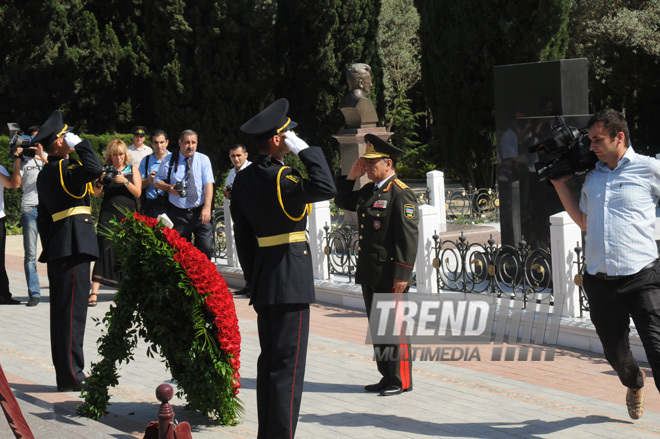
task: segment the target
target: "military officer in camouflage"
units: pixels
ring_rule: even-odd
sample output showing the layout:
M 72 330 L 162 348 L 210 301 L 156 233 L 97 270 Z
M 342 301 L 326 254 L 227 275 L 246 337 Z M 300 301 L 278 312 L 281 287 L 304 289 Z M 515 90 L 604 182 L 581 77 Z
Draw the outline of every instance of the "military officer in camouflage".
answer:
M 339 178 L 337 186 L 338 193 L 335 199 L 337 206 L 350 211 L 357 211 L 359 226 L 359 240 L 356 282 L 361 284 L 367 313 L 369 319 L 374 294 L 396 294 L 407 293 L 411 282 L 418 241 L 418 225 L 417 204 L 412 190 L 397 178 L 394 170 L 396 161 L 404 152 L 378 137 L 368 133 L 365 137 L 367 150 L 353 165 L 348 176 Z M 374 345 L 378 369 L 383 378 L 377 383 L 365 386 L 366 391 L 379 392 L 383 396 L 395 395 L 412 390 L 412 360 L 409 343 L 405 342 L 398 345 Z M 357 190 L 353 191 L 354 181 L 365 174 L 372 182 Z M 388 360 L 381 359 L 378 351 L 385 348 Z

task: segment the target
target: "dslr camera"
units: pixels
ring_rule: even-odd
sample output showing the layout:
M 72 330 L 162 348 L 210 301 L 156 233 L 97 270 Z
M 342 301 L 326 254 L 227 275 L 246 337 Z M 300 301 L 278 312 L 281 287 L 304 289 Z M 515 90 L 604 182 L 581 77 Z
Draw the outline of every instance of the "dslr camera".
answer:
M 185 198 L 187 195 L 187 181 L 183 180 L 184 181 L 179 181 L 174 184 L 173 188 L 178 191 L 181 198 Z
M 552 133 L 541 142 L 529 148 L 529 153 L 542 152 L 549 159 L 544 161 L 540 160 L 534 164 L 539 180 L 556 179 L 569 174 L 582 175 L 594 168 L 598 158 L 590 149 L 590 141 L 587 128 L 578 129 L 567 125 L 561 116 L 555 116 L 550 123 Z
M 35 157 L 36 150 L 29 148 L 32 146 L 36 146 L 36 144 L 32 142 L 33 136 L 25 134 L 17 123 L 8 123 L 9 135 L 10 139 L 9 144 L 9 158 L 14 159 L 16 150 L 19 148 L 24 148 L 19 156 L 23 159 Z
M 113 165 L 107 164 L 102 168 L 105 173 L 101 181 L 102 184 L 107 186 L 113 182 L 114 182 L 114 178 L 119 174 L 119 172 Z

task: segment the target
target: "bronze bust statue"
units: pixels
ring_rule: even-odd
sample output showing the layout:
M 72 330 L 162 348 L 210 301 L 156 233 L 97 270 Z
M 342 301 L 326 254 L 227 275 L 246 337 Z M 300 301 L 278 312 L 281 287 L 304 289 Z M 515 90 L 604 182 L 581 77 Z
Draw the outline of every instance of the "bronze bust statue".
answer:
M 362 63 L 355 63 L 350 66 L 346 73 L 346 77 L 350 90 L 348 94 L 341 100 L 341 110 L 344 116 L 347 128 L 360 128 L 375 127 L 378 121 L 378 117 L 372 101 L 367 96 L 371 87 L 371 69 L 369 65 Z

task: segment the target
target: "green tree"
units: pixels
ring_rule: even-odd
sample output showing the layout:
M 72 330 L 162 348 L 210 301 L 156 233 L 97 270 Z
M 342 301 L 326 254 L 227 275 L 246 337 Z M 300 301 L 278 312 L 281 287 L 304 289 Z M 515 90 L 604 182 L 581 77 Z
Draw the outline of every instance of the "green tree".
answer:
M 276 23 L 276 47 L 274 52 L 278 61 L 272 64 L 281 66 L 274 91 L 277 97 L 287 97 L 291 104 L 291 117 L 299 123 L 299 130 L 310 144 L 322 146 L 327 156 L 331 156 L 336 144 L 332 136 L 340 130 L 344 123 L 340 108 L 340 100 L 346 93 L 345 71 L 351 63 L 364 62 L 371 65 L 375 96 L 382 92 L 380 69 L 375 40 L 379 2 L 364 0 L 349 0 L 345 1 L 331 0 L 316 1 L 308 0 L 303 1 L 279 0 Z
M 382 5 L 379 17 L 379 28 L 377 36 L 378 50 L 383 67 L 383 91 L 388 113 L 396 106 L 395 101 L 402 99 L 421 79 L 421 72 L 420 63 L 421 51 L 418 33 L 419 29 L 420 18 L 412 0 L 382 0 Z M 387 124 L 391 125 L 392 121 L 388 118 Z
M 593 112 L 611 107 L 625 112 L 630 127 L 631 139 L 636 150 L 653 155 L 660 152 L 660 144 L 655 133 L 655 127 L 660 99 L 660 86 L 657 80 L 658 69 L 660 65 L 660 3 L 652 0 L 575 0 L 571 15 L 571 34 L 569 55 L 575 57 L 585 57 L 589 59 L 590 97 Z
M 444 0 L 414 0 L 421 18 L 420 35 L 422 46 L 422 76 L 428 104 L 432 114 L 433 139 L 430 147 L 443 167 L 455 170 L 465 183 L 470 182 L 476 187 L 489 186 L 493 183 L 495 152 L 493 101 L 493 69 L 495 65 L 546 60 L 546 56 L 563 57 L 567 42 L 563 36 L 566 31 L 571 0 L 545 0 L 538 2 L 513 2 L 502 0 L 487 1 L 467 0 L 459 2 Z

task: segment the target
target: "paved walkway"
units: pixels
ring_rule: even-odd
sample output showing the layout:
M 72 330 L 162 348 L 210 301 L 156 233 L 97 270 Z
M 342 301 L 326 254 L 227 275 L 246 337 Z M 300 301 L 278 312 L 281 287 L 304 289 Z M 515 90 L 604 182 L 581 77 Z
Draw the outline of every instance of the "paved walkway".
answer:
M 313 309 L 305 389 L 297 437 L 302 438 L 544 438 L 648 438 L 660 435 L 660 395 L 649 378 L 646 412 L 641 420 L 633 421 L 628 418 L 624 402 L 625 391 L 601 356 L 579 351 L 559 350 L 555 362 L 493 362 L 489 361 L 417 362 L 414 366 L 414 391 L 393 397 L 381 397 L 363 392 L 363 386 L 378 380 L 370 346 L 365 346 L 366 321 L 365 312 L 317 304 Z M 158 404 L 154 396 L 155 388 L 169 378 L 163 362 L 146 357 L 143 345 L 137 348 L 134 361 L 121 367 L 119 386 L 111 390 L 110 415 L 97 422 L 75 415 L 75 408 L 80 401 L 77 394 L 56 392 L 54 371 L 50 360 L 48 291 L 44 265 L 39 265 L 43 299 L 37 307 L 0 306 L 0 360 L 12 387 L 37 438 L 140 438 L 147 423 L 156 419 Z M 255 314 L 244 297 L 235 300 L 243 340 L 241 361 L 242 387 L 240 394 L 245 410 L 242 422 L 234 427 L 219 426 L 183 408 L 184 401 L 173 400 L 177 420 L 192 422 L 194 439 L 215 438 L 255 438 L 257 432 L 255 386 L 256 362 L 258 354 Z M 24 302 L 27 298 L 22 266 L 22 245 L 19 237 L 8 237 L 7 267 L 14 296 Z M 85 344 L 86 364 L 98 360 L 95 343 L 101 332 L 93 318 L 101 318 L 108 309 L 113 295 L 112 290 L 102 290 L 99 306 L 90 309 Z M 13 437 L 4 420 L 0 417 L 0 439 Z M 483 348 L 481 358 L 490 358 Z

